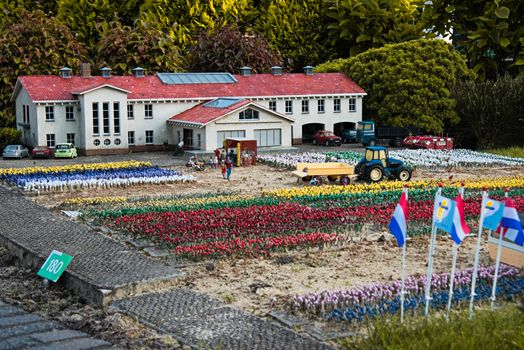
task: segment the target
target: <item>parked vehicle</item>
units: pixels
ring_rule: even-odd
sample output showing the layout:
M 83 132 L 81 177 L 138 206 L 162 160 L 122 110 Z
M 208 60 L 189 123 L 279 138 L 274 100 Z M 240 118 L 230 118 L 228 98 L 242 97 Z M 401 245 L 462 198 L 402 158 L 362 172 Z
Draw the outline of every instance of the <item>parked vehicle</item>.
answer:
M 410 169 L 406 167 L 403 161 L 389 157 L 388 150 L 385 146 L 368 146 L 366 148 L 365 155 L 355 167 L 355 173 L 358 174 L 358 178 L 362 180 L 376 182 L 381 181 L 385 176 L 389 179 L 397 179 L 401 181 L 408 181 L 411 179 L 412 173 Z
M 341 136 L 343 144 L 344 143 L 356 143 L 357 141 L 357 130 L 355 129 L 344 129 L 342 132 Z
M 341 137 L 335 135 L 333 132 L 324 130 L 316 130 L 313 136 L 313 144 L 318 144 L 328 146 L 337 145 L 335 146 L 340 146 L 342 141 Z
M 36 146 L 31 152 L 31 156 L 34 158 L 50 158 L 53 156 L 53 152 L 49 147 L 45 146 Z
M 29 152 L 28 148 L 22 145 L 7 145 L 4 149 L 2 154 L 3 158 L 3 159 L 12 158 L 16 158 L 21 159 L 25 157 L 29 157 Z
M 454 139 L 449 137 L 442 137 L 426 135 L 424 136 L 408 136 L 403 140 L 402 145 L 407 148 L 435 149 L 449 150 L 453 149 L 454 143 Z
M 54 157 L 57 158 L 76 158 L 77 156 L 77 150 L 75 146 L 71 143 L 58 143 L 55 147 L 54 153 Z
M 407 136 L 420 134 L 420 132 L 417 128 L 387 127 L 377 127 L 373 121 L 362 121 L 357 123 L 356 140 L 364 146 L 373 146 L 384 142 L 388 142 L 390 146 L 398 147 L 402 146 L 402 142 Z

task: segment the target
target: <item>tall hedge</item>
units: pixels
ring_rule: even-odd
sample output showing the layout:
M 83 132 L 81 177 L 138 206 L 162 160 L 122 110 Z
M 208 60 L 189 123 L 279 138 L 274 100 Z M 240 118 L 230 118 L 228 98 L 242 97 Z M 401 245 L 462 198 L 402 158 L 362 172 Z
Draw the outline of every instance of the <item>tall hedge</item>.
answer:
M 333 63 L 329 62 L 324 65 L 317 67 L 317 71 L 331 71 L 337 66 L 365 90 L 368 95 L 364 98 L 365 115 L 382 125 L 393 126 L 416 126 L 428 132 L 440 133 L 450 126 L 458 123 L 459 117 L 455 109 L 456 101 L 450 90 L 458 81 L 471 79 L 475 76 L 466 66 L 464 58 L 447 43 L 442 40 L 421 39 L 402 43 L 387 45 L 381 48 L 371 49 L 354 57 Z

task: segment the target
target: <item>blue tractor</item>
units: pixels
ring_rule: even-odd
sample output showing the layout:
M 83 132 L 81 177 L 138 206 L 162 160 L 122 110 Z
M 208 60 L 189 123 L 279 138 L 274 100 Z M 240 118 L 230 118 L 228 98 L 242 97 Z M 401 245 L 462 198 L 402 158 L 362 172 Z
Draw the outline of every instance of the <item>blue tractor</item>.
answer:
M 388 150 L 385 146 L 368 146 L 366 148 L 365 155 L 356 166 L 355 171 L 359 179 L 367 181 L 378 182 L 382 180 L 385 176 L 389 179 L 397 179 L 401 181 L 408 181 L 411 179 L 412 173 L 411 169 L 405 165 L 403 161 L 389 157 Z

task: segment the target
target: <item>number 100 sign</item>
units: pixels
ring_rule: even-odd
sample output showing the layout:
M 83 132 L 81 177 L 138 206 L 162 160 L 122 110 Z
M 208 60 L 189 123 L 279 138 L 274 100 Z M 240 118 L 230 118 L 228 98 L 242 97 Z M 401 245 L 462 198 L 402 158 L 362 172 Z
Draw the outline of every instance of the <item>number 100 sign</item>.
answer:
M 38 275 L 46 279 L 56 282 L 72 260 L 73 257 L 64 253 L 54 250 L 53 250 L 40 269 L 37 274 Z

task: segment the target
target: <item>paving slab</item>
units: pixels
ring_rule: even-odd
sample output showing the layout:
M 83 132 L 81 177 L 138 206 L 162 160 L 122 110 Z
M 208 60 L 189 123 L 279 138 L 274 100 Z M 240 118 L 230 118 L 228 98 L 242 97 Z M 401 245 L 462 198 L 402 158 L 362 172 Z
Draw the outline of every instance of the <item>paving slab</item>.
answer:
M 88 334 L 79 331 L 66 329 L 60 324 L 56 322 L 47 320 L 38 315 L 26 312 L 18 306 L 11 306 L 1 303 L 0 307 L 5 308 L 9 307 L 12 310 L 16 310 L 17 316 L 0 317 L 0 350 L 21 349 L 60 350 L 60 349 L 69 350 L 98 349 L 102 348 L 118 350 L 107 342 L 102 340 L 93 338 Z
M 143 322 L 163 332 L 171 334 L 180 341 L 195 348 L 247 349 L 279 349 L 294 350 L 305 349 L 318 350 L 331 349 L 328 345 L 318 341 L 306 335 L 299 334 L 289 329 L 229 306 L 207 295 L 195 292 L 188 289 L 177 289 L 160 293 L 150 294 L 114 301 L 113 306 L 139 318 Z
M 0 197 L 2 201 L 0 208 L 0 244 L 7 245 L 10 251 L 35 268 L 39 268 L 53 249 L 59 250 L 74 257 L 60 281 L 89 301 L 100 304 L 132 295 L 160 289 L 174 284 L 181 275 L 180 271 L 173 267 L 151 259 L 103 235 L 85 224 L 67 219 L 62 215 L 56 214 L 26 198 L 16 190 L 0 186 Z

